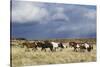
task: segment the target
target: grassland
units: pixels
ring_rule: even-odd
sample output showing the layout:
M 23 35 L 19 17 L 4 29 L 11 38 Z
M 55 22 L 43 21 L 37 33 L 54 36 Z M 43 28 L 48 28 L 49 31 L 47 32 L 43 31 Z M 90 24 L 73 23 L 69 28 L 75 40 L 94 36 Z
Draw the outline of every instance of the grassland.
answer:
M 64 48 L 64 50 L 63 51 L 59 51 L 59 49 L 55 52 L 50 52 L 48 48 L 46 52 L 42 51 L 41 52 L 39 48 L 39 50 L 35 52 L 30 49 L 30 51 L 29 52 L 25 52 L 25 48 L 16 47 L 12 47 L 12 53 L 11 51 L 12 56 L 11 59 L 12 63 L 12 67 L 24 66 L 31 65 L 37 65 L 52 64 L 59 64 L 72 63 L 87 62 L 95 62 L 96 60 L 96 45 L 94 45 L 94 49 L 90 52 L 75 52 L 74 53 L 73 48 Z

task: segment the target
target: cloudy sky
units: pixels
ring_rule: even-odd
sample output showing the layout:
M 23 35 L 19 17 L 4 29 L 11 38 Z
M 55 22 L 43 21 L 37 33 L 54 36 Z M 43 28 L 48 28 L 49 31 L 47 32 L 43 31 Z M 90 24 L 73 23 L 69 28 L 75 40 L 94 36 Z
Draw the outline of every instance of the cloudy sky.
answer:
M 64 38 L 96 38 L 96 6 L 84 5 L 65 4 L 49 3 L 38 2 L 18 1 L 13 1 L 12 4 L 12 16 L 11 27 L 12 25 L 11 30 L 13 38 L 14 37 L 23 37 L 29 39 L 47 39 Z

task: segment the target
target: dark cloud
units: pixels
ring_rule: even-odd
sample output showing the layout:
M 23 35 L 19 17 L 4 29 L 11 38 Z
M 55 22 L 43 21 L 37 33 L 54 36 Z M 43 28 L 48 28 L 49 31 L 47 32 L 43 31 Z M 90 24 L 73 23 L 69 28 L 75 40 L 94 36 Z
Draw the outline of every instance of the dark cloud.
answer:
M 19 2 L 14 2 L 13 4 L 17 3 L 15 4 L 17 5 L 12 5 L 13 7 L 12 12 L 15 14 L 12 14 L 12 36 L 19 37 L 23 37 L 31 39 L 39 39 L 56 38 L 84 38 L 85 37 L 89 38 L 94 37 L 95 39 L 96 35 L 96 8 L 95 6 L 81 5 L 59 4 L 45 3 L 31 2 L 27 2 L 21 1 L 23 2 L 17 1 Z M 21 5 L 18 5 L 19 4 Z M 28 8 L 29 7 L 31 8 Z

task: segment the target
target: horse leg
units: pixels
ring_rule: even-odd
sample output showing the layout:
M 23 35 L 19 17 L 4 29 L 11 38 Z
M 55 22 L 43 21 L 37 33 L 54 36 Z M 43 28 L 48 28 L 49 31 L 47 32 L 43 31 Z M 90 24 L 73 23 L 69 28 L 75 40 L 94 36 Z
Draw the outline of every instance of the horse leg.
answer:
M 37 49 L 37 47 L 35 47 L 35 52 Z
M 56 49 L 57 49 L 55 46 L 55 51 L 56 53 Z
M 68 46 L 65 47 L 68 48 Z
M 87 51 L 90 52 L 91 50 L 91 48 L 87 48 Z
M 43 50 L 46 52 L 46 49 Z
M 77 48 L 75 46 L 74 51 L 77 52 Z
M 77 50 L 77 52 L 81 49 L 78 47 Z
M 76 51 L 76 48 L 74 46 L 74 51 Z
M 56 52 L 56 46 L 54 49 L 54 52 Z
M 82 52 L 82 46 L 80 46 L 80 52 Z
M 80 48 L 80 52 L 83 52 L 83 48 L 81 46 Z
M 32 48 L 32 52 L 34 49 L 35 48 Z
M 83 46 L 80 47 L 80 52 L 84 52 L 85 51 L 85 47 Z
M 79 46 L 77 49 L 77 53 L 79 50 Z
M 77 52 L 77 48 L 76 47 L 75 52 Z
M 46 51 L 46 49 L 42 47 L 41 51 L 44 51 L 42 50 Z
M 38 49 L 35 47 L 33 48 L 31 49 L 35 51 Z
M 53 53 L 53 48 L 51 47 L 50 48 L 50 49 Z
M 42 47 L 41 51 L 43 51 L 44 48 Z

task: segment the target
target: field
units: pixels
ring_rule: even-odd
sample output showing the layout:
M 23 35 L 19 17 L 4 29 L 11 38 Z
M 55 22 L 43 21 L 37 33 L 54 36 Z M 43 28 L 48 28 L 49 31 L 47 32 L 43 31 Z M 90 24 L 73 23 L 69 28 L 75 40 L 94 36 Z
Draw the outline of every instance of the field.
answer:
M 52 64 L 59 64 L 72 63 L 87 62 L 95 62 L 96 60 L 96 45 L 94 45 L 94 49 L 90 52 L 75 52 L 74 53 L 73 48 L 69 48 L 68 46 L 68 48 L 64 48 L 63 51 L 59 51 L 59 49 L 55 52 L 51 52 L 48 48 L 46 52 L 44 51 L 40 51 L 40 49 L 37 49 L 39 50 L 35 52 L 30 49 L 30 51 L 29 52 L 25 52 L 25 48 L 15 47 L 13 45 L 11 53 L 12 54 L 11 59 L 12 63 L 12 67 L 22 66 L 33 65 L 37 65 Z

